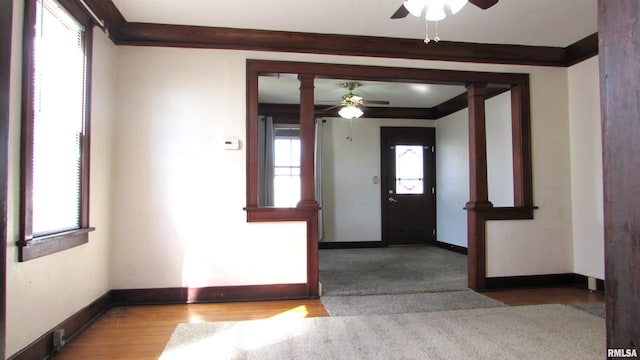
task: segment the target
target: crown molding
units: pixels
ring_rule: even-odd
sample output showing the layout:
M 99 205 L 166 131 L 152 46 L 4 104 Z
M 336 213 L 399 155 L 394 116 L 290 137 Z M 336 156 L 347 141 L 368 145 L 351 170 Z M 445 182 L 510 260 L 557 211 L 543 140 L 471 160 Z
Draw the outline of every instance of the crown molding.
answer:
M 352 56 L 395 58 L 480 63 L 526 65 L 560 67 L 570 66 L 597 54 L 598 50 L 597 34 L 593 34 L 567 47 L 557 47 L 493 44 L 442 41 L 427 47 L 422 40 L 413 39 L 276 31 L 145 23 L 128 22 L 111 0 L 85 0 L 96 14 L 106 22 L 110 38 L 117 45 L 220 49 L 305 53 Z

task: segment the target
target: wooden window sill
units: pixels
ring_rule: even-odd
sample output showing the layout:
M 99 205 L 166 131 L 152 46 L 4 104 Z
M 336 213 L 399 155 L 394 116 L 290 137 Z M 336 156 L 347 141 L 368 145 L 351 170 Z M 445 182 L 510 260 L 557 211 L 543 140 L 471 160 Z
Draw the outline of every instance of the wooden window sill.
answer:
M 36 237 L 31 240 L 27 240 L 19 241 L 17 244 L 19 248 L 19 261 L 22 262 L 30 260 L 58 252 L 78 246 L 88 242 L 88 234 L 96 229 L 89 226 L 89 228 L 85 228 L 62 232 L 44 236 Z

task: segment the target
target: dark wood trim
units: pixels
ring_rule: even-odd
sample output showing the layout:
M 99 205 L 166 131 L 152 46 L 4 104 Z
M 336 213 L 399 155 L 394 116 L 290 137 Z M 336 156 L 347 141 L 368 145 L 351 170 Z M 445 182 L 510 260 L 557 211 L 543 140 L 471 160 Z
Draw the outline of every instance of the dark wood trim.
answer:
M 594 33 L 572 44 L 565 48 L 567 55 L 567 62 L 566 66 L 569 67 L 592 57 L 598 55 L 598 33 Z
M 314 83 L 315 73 L 299 73 L 300 89 L 299 87 L 300 103 L 300 155 L 301 167 L 300 171 L 301 185 L 300 201 L 297 207 L 310 207 L 316 209 L 320 209 L 315 198 L 315 181 L 314 177 L 315 169 L 315 126 L 314 103 L 314 93 L 315 87 Z
M 90 164 L 90 155 L 92 68 L 93 40 L 93 21 L 80 5 L 74 1 L 68 0 L 58 2 L 81 23 L 85 26 L 83 45 L 85 54 L 84 115 L 84 132 L 81 139 L 81 145 L 80 228 L 75 230 L 62 232 L 45 236 L 34 236 L 32 231 L 33 171 L 33 118 L 34 110 L 33 106 L 34 46 L 36 7 L 35 0 L 25 1 L 23 31 L 23 57 L 22 100 L 21 165 L 20 232 L 20 239 L 17 243 L 19 250 L 19 261 L 26 261 L 78 246 L 88 242 L 88 232 L 95 230 L 89 226 Z
M 486 278 L 485 283 L 485 290 L 511 289 L 514 288 L 542 287 L 550 287 L 573 286 L 575 277 L 573 273 L 565 273 L 563 274 L 528 275 L 524 276 L 516 276 L 494 277 Z
M 60 4 L 81 24 L 88 28 L 92 27 L 94 25 L 94 21 L 91 17 L 79 3 L 75 0 L 55 0 Z M 29 1 L 34 1 L 32 0 L 26 0 Z
M 421 39 L 413 39 L 327 34 L 227 28 L 127 22 L 111 0 L 85 0 L 89 5 L 106 23 L 111 38 L 118 45 L 154 46 L 246 50 L 361 56 L 482 63 L 552 66 L 563 67 L 569 66 L 597 54 L 597 43 L 593 43 L 592 35 L 566 47 L 555 47 L 474 43 L 441 41 L 435 46 L 426 46 Z
M 53 334 L 55 330 L 64 329 L 67 342 L 77 336 L 105 313 L 111 306 L 138 305 L 179 304 L 252 301 L 287 300 L 310 298 L 307 284 L 271 284 L 265 285 L 231 286 L 195 288 L 182 288 L 130 289 L 111 290 L 71 316 L 47 332 L 30 344 L 9 358 L 9 360 L 26 360 L 47 358 L 54 353 Z
M 460 254 L 467 255 L 468 255 L 468 249 L 459 245 L 451 244 L 439 241 L 436 241 L 436 246 L 440 248 L 452 251 Z
M 427 120 L 437 120 L 461 110 L 467 108 L 468 104 L 467 94 L 463 93 L 430 108 L 379 107 L 366 107 L 364 118 L 412 119 Z M 258 107 L 260 115 L 272 116 L 287 123 L 298 123 L 299 119 L 300 108 L 300 104 L 274 104 L 260 103 Z M 315 117 L 339 117 L 338 112 L 339 108 L 332 109 L 327 112 L 328 105 L 314 105 Z M 489 99 L 510 90 L 510 87 L 494 87 L 486 89 L 485 99 Z
M 565 48 L 554 47 L 467 43 L 442 41 L 435 46 L 426 46 L 421 39 L 411 39 L 294 32 L 177 25 L 127 22 L 120 32 L 122 37 L 118 40 L 117 45 L 155 46 L 244 50 L 305 53 L 358 56 L 486 63 L 552 66 L 564 66 L 566 62 Z
M 640 114 L 638 110 L 638 84 L 640 80 L 640 69 L 638 65 L 640 50 L 637 40 L 640 36 L 640 2 L 636 0 L 603 1 L 598 0 L 598 18 L 600 54 L 599 60 L 603 159 L 604 211 L 604 245 L 605 260 L 607 349 L 640 349 L 640 308 L 637 303 L 640 292 L 640 222 L 638 208 L 640 196 L 640 162 L 637 157 L 640 152 Z
M 19 250 L 19 261 L 26 261 L 41 257 L 88 243 L 89 239 L 89 232 L 95 231 L 95 228 L 85 228 L 41 237 L 39 237 L 35 240 L 26 241 L 22 240 L 17 242 Z
M 532 160 L 531 150 L 530 101 L 529 78 L 511 88 L 511 114 L 513 166 L 514 202 L 514 206 L 529 208 L 533 207 Z
M 8 193 L 8 186 L 9 170 L 8 166 L 10 114 L 11 80 L 11 65 L 13 22 L 12 24 L 13 12 L 13 0 L 0 1 L 0 245 L 0 285 L 0 359 L 4 359 L 6 351 L 6 297 L 7 239 L 8 211 L 7 213 Z
M 575 287 L 583 289 L 588 289 L 588 277 L 583 275 L 571 273 L 564 273 L 562 274 L 528 275 L 522 276 L 491 277 L 486 279 L 485 290 L 487 291 L 520 288 L 560 287 Z M 596 278 L 596 292 L 603 294 L 605 293 L 604 284 L 604 280 Z
M 227 302 L 256 301 L 300 299 L 307 298 L 307 284 L 271 284 L 269 285 L 227 286 L 195 288 L 178 287 L 174 288 L 130 289 L 117 289 L 111 291 L 112 306 L 133 305 L 166 304 L 181 304 Z
M 346 249 L 367 248 L 380 248 L 386 246 L 380 241 L 351 241 L 349 242 L 319 242 L 318 245 L 319 249 Z
M 108 35 L 116 44 L 122 37 L 122 29 L 126 26 L 127 22 L 123 16 L 111 0 L 84 0 L 94 12 L 105 22 L 105 26 L 108 31 Z
M 47 332 L 39 338 L 9 358 L 9 360 L 22 360 L 43 359 L 47 358 L 54 353 L 53 334 L 56 329 L 65 329 L 65 340 L 69 341 L 77 336 L 105 313 L 110 308 L 112 303 L 110 291 L 87 306 L 77 312 Z
M 471 90 L 468 94 L 470 136 L 474 138 L 470 143 L 470 166 L 475 170 L 470 172 L 470 181 L 476 189 L 471 192 L 471 200 L 466 207 L 468 211 L 468 253 L 469 283 L 471 288 L 481 290 L 484 285 L 486 263 L 485 252 L 485 222 L 489 220 L 528 219 L 533 218 L 529 110 L 529 74 L 461 71 L 332 64 L 257 60 L 247 60 L 247 221 L 288 221 L 305 220 L 309 226 L 317 204 L 310 202 L 311 210 L 302 208 L 290 209 L 258 208 L 258 140 L 258 76 L 278 74 L 304 74 L 318 78 L 346 78 L 356 80 L 368 80 L 457 85 L 467 85 Z M 484 122 L 484 102 L 490 97 L 511 89 L 512 116 L 514 155 L 514 207 L 494 209 L 488 201 L 488 192 L 486 184 L 486 154 Z M 309 244 L 317 244 L 317 234 L 308 233 L 316 239 L 308 238 Z M 317 245 L 309 247 L 310 251 L 317 251 Z M 315 111 L 309 105 L 308 112 Z

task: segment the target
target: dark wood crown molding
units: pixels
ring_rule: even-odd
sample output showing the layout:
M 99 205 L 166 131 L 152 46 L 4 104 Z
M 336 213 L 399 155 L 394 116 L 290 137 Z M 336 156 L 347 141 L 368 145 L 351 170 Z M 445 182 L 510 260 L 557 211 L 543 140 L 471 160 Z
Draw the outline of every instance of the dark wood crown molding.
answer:
M 111 0 L 85 0 L 95 13 L 105 21 L 111 39 L 118 45 L 151 46 L 243 50 L 306 53 L 334 55 L 376 57 L 483 63 L 568 67 L 598 53 L 597 33 L 566 47 L 529 46 L 521 45 L 488 44 L 442 41 L 436 44 L 425 45 L 423 40 L 396 38 L 276 31 L 178 25 L 128 22 Z

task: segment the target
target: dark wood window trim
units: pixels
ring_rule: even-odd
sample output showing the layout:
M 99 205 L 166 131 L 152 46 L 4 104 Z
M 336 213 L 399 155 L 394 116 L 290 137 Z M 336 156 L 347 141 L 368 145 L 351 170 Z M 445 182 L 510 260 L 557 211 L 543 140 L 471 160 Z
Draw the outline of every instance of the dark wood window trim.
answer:
M 317 286 L 317 205 L 314 200 L 290 209 L 258 207 L 258 200 L 258 79 L 259 75 L 288 74 L 301 74 L 301 82 L 316 78 L 332 78 L 458 85 L 467 85 L 471 89 L 468 104 L 470 108 L 470 135 L 477 139 L 470 157 L 470 166 L 480 170 L 469 179 L 472 183 L 471 200 L 466 207 L 468 211 L 469 245 L 468 265 L 469 271 L 469 287 L 478 290 L 484 289 L 486 276 L 485 222 L 491 220 L 533 219 L 532 168 L 531 159 L 529 75 L 520 73 L 500 73 L 348 65 L 256 60 L 247 60 L 247 183 L 247 222 L 307 221 L 308 261 L 308 287 Z M 486 154 L 478 157 L 476 153 L 485 144 L 484 123 L 484 101 L 506 87 L 511 91 L 513 160 L 514 207 L 494 207 L 487 199 L 486 167 Z M 312 101 L 308 101 L 309 94 L 313 95 L 308 84 L 301 86 L 300 118 L 302 124 L 313 118 L 314 107 Z M 307 196 L 314 185 L 313 172 L 302 174 L 302 189 L 307 189 Z M 306 132 L 300 131 L 303 144 L 313 144 L 313 128 Z M 482 121 L 474 125 L 475 120 Z
M 26 0 L 25 5 L 23 36 L 23 75 L 21 166 L 21 200 L 20 223 L 20 239 L 17 243 L 19 250 L 19 261 L 26 261 L 84 244 L 88 242 L 88 233 L 94 230 L 89 224 L 89 188 L 90 148 L 91 77 L 92 69 L 93 22 L 83 9 L 75 2 L 70 0 L 57 0 L 78 22 L 85 26 L 83 42 L 85 54 L 85 65 L 84 132 L 80 143 L 81 149 L 80 171 L 81 175 L 80 186 L 80 228 L 48 235 L 34 237 L 32 230 L 32 193 L 33 185 L 31 177 L 32 172 L 33 142 L 33 88 L 34 58 L 33 53 L 36 10 L 36 0 Z

